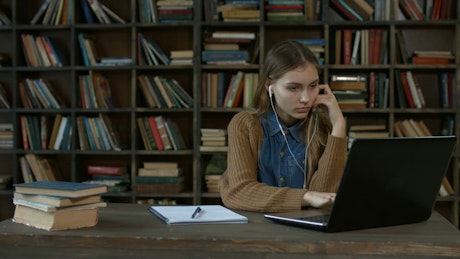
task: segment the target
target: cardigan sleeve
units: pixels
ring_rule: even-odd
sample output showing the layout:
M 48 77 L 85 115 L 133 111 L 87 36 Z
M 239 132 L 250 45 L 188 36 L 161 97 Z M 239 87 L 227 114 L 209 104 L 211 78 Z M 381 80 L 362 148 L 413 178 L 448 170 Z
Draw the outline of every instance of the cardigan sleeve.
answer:
M 221 178 L 220 185 L 220 193 L 225 206 L 234 209 L 262 212 L 268 212 L 297 210 L 301 209 L 301 200 L 304 194 L 308 190 L 299 189 L 274 187 L 261 183 L 257 180 L 259 153 L 263 135 L 262 127 L 258 118 L 247 112 L 240 112 L 233 117 L 228 126 L 228 144 L 229 148 L 228 152 L 227 169 Z

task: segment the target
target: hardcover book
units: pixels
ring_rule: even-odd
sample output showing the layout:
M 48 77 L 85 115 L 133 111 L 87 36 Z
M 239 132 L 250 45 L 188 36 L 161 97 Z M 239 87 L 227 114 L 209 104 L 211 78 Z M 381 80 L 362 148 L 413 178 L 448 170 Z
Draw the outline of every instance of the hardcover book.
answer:
M 55 181 L 38 181 L 36 182 L 26 183 L 22 183 L 14 184 L 15 191 L 19 193 L 30 194 L 36 194 L 49 195 L 71 197 L 81 197 L 93 195 L 100 194 L 107 192 L 107 186 L 99 184 L 92 184 L 75 182 Z

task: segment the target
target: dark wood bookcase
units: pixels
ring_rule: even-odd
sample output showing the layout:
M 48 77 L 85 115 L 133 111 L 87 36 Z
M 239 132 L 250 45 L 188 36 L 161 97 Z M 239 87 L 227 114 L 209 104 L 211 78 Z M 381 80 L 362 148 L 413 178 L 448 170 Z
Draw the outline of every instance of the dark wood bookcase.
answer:
M 392 136 L 396 136 L 393 129 L 396 121 L 411 118 L 424 121 L 435 136 L 441 134 L 443 117 L 450 116 L 455 120 L 455 136 L 459 131 L 460 111 L 458 107 L 441 109 L 438 76 L 440 72 L 453 72 L 457 78 L 460 74 L 460 62 L 458 56 L 460 49 L 460 5 L 454 2 L 451 19 L 416 21 L 399 18 L 397 1 L 391 1 L 391 12 L 389 20 L 368 21 L 360 22 L 345 20 L 326 0 L 325 19 L 312 21 L 267 21 L 262 0 L 260 8 L 260 21 L 240 22 L 205 21 L 203 1 L 194 1 L 193 21 L 167 24 L 139 22 L 139 10 L 137 0 L 99 0 L 125 20 L 126 24 L 87 24 L 79 0 L 75 0 L 71 11 L 75 22 L 65 25 L 31 25 L 30 22 L 44 0 L 0 0 L 0 7 L 12 20 L 12 24 L 0 26 L 0 52 L 11 57 L 11 66 L 0 67 L 0 82 L 5 86 L 13 107 L 0 110 L 0 123 L 12 123 L 14 127 L 14 146 L 10 149 L 0 149 L 1 174 L 13 175 L 12 183 L 23 182 L 18 158 L 28 153 L 33 153 L 55 159 L 66 180 L 71 181 L 89 180 L 85 167 L 91 164 L 118 165 L 128 166 L 131 176 L 131 191 L 104 195 L 108 201 L 133 203 L 146 198 L 171 198 L 182 204 L 220 203 L 219 194 L 207 192 L 203 171 L 213 152 L 200 152 L 200 128 L 225 128 L 232 116 L 244 108 L 206 108 L 201 105 L 202 72 L 224 72 L 230 74 L 240 71 L 258 73 L 266 51 L 278 41 L 286 39 L 311 38 L 324 38 L 326 43 L 321 76 L 325 83 L 333 73 L 362 73 L 377 72 L 385 74 L 389 79 L 389 94 L 387 108 L 343 109 L 348 125 L 381 123 L 386 125 Z M 333 63 L 334 43 L 331 34 L 334 30 L 354 29 L 378 29 L 388 31 L 387 62 L 383 64 L 357 65 L 343 65 Z M 207 65 L 201 61 L 204 35 L 207 30 L 236 30 L 256 32 L 259 38 L 259 54 L 254 63 L 246 65 Z M 23 115 L 44 115 L 52 119 L 58 114 L 70 115 L 72 123 L 71 149 L 67 150 L 24 150 L 22 145 L 21 128 L 19 117 Z M 177 161 L 184 170 L 185 182 L 184 191 L 178 194 L 164 195 L 158 194 L 139 194 L 135 192 L 134 180 L 137 170 L 146 161 Z M 79 149 L 76 119 L 80 115 L 95 116 L 99 113 L 105 113 L 118 128 L 123 147 L 121 151 L 83 151 Z M 149 108 L 143 96 L 137 79 L 139 75 L 159 75 L 176 79 L 194 99 L 194 106 L 190 108 Z M 145 151 L 135 118 L 149 115 L 163 115 L 178 123 L 187 146 L 186 150 Z M 27 33 L 52 37 L 62 49 L 69 65 L 61 67 L 27 67 L 21 40 L 22 33 Z M 22 106 L 18 88 L 19 81 L 29 78 L 47 78 L 67 105 L 61 109 L 26 109 Z M 88 74 L 89 70 L 95 70 L 105 75 L 110 82 L 115 109 L 83 109 L 80 104 L 78 76 Z M 193 65 L 175 66 L 162 65 L 154 66 L 138 65 L 138 51 L 137 38 L 138 32 L 154 39 L 166 53 L 175 50 L 194 49 Z M 452 64 L 442 65 L 427 65 L 399 64 L 395 58 L 398 45 L 395 33 L 400 30 L 404 32 L 408 54 L 417 49 L 430 50 L 451 50 L 456 57 Z M 395 74 L 410 69 L 419 79 L 420 86 L 425 95 L 427 106 L 421 109 L 400 108 L 397 101 Z M 456 151 L 446 175 L 456 192 L 452 195 L 438 198 L 436 208 L 455 225 L 459 226 L 460 181 L 459 172 L 459 155 Z M 125 66 L 88 67 L 84 65 L 78 40 L 80 32 L 94 39 L 99 57 L 131 57 L 134 64 Z M 0 218 L 4 219 L 12 216 L 14 208 L 11 199 L 14 188 L 10 185 L 7 189 L 0 191 Z M 455 84 L 456 100 L 460 94 L 458 79 Z

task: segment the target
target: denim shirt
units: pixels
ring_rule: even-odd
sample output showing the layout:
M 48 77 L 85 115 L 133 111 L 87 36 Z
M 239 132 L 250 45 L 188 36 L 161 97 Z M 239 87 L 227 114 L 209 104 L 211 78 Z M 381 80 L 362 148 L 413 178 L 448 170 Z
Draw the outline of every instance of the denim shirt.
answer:
M 267 114 L 261 117 L 261 123 L 263 128 L 264 134 L 262 145 L 260 153 L 259 164 L 258 180 L 271 186 L 298 188 L 302 188 L 307 175 L 307 170 L 305 164 L 305 145 L 298 135 L 299 122 L 289 128 L 282 126 L 286 135 L 287 142 L 291 150 L 295 157 L 295 160 L 289 151 L 286 141 L 280 129 L 274 111 L 269 111 Z

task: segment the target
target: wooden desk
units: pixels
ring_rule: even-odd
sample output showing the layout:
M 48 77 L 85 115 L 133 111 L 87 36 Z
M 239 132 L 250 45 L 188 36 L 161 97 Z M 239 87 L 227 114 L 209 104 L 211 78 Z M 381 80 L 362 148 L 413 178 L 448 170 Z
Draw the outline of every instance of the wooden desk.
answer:
M 110 204 L 107 208 L 101 208 L 99 221 L 96 227 L 72 230 L 48 232 L 6 220 L 0 223 L 0 254 L 2 258 L 102 258 L 106 257 L 115 258 L 140 258 L 144 257 L 155 258 L 175 258 L 179 257 L 196 258 L 235 258 L 235 256 L 263 258 L 296 257 L 323 257 L 327 256 L 338 257 L 359 257 L 374 258 L 391 256 L 406 257 L 460 257 L 460 231 L 436 212 L 429 221 L 417 224 L 329 234 L 273 223 L 263 218 L 263 214 L 242 212 L 249 217 L 249 224 L 189 225 L 168 226 L 147 211 L 148 205 L 124 204 Z

